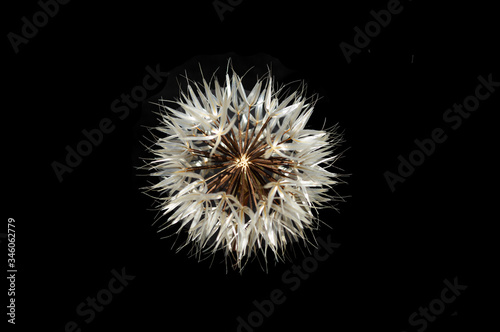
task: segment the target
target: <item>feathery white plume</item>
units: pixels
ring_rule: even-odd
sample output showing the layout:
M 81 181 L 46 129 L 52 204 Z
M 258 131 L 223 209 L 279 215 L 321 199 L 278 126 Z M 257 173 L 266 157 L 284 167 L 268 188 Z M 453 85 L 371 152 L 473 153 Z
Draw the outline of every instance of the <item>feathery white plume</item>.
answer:
M 340 156 L 333 153 L 342 140 L 336 126 L 327 131 L 306 129 L 306 125 L 313 111 L 317 97 L 306 98 L 304 85 L 291 94 L 285 95 L 283 87 L 276 89 L 270 72 L 248 90 L 243 86 L 242 79 L 233 71 L 231 77 L 228 69 L 222 86 L 218 79 L 208 82 L 203 78 L 201 84 L 188 80 L 187 91 L 181 92 L 178 100 L 170 102 L 171 106 L 165 106 L 166 100 L 160 100 L 161 124 L 157 129 L 161 134 L 151 150 L 156 157 L 148 165 L 151 174 L 160 180 L 149 188 L 159 192 L 159 208 L 168 218 L 159 231 L 177 224 L 179 233 L 184 228 L 188 234 L 186 244 L 193 243 L 197 256 L 203 253 L 212 254 L 221 249 L 233 263 L 233 268 L 243 269 L 247 259 L 261 251 L 265 258 L 269 248 L 277 259 L 282 258 L 287 243 L 307 240 L 306 231 L 316 229 L 319 223 L 313 212 L 318 208 L 329 206 L 329 202 L 340 197 L 331 195 L 331 187 L 340 182 L 340 175 L 327 170 Z

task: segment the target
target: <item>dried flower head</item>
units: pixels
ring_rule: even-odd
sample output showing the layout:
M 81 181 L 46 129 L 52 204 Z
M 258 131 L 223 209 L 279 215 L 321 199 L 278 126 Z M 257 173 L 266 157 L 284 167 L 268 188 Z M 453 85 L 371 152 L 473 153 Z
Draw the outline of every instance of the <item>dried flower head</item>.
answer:
M 202 253 L 213 254 L 220 249 L 224 250 L 225 257 L 231 259 L 234 268 L 242 269 L 248 258 L 261 252 L 265 258 L 269 248 L 278 260 L 283 257 L 288 242 L 307 241 L 306 231 L 316 229 L 320 220 L 312 213 L 315 209 L 328 206 L 339 197 L 332 195 L 331 187 L 338 183 L 340 175 L 327 170 L 340 156 L 332 154 L 342 139 L 336 127 L 326 130 L 305 129 L 318 97 L 305 98 L 305 85 L 301 84 L 298 90 L 287 95 L 283 85 L 276 89 L 270 72 L 249 90 L 243 86 L 242 79 L 233 70 L 231 78 L 228 68 L 222 87 L 217 78 L 198 83 L 187 80 L 187 91 L 181 91 L 178 99 L 170 102 L 172 107 L 165 105 L 166 100 L 160 100 L 161 125 L 157 129 L 162 135 L 155 137 L 155 145 L 151 150 L 156 157 L 148 164 L 152 176 L 158 177 L 159 181 L 148 188 L 159 192 L 158 203 L 163 216 L 169 215 L 159 231 L 174 225 L 179 225 L 177 232 L 187 229 L 187 243 L 193 243 L 196 256 L 201 257 Z

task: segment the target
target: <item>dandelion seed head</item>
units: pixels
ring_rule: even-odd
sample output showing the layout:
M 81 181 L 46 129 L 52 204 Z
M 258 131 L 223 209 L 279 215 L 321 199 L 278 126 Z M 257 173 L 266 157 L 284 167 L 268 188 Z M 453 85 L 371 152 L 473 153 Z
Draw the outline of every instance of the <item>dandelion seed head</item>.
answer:
M 154 144 L 150 149 L 155 157 L 146 165 L 150 175 L 158 180 L 147 189 L 157 192 L 158 208 L 164 221 L 158 231 L 177 225 L 177 233 L 187 232 L 187 239 L 180 249 L 191 243 L 197 257 L 210 256 L 221 250 L 235 269 L 242 270 L 249 258 L 262 254 L 267 263 L 268 250 L 278 260 L 282 259 L 288 244 L 301 241 L 308 242 L 307 233 L 318 228 L 317 210 L 342 199 L 331 190 L 340 180 L 341 175 L 330 170 L 340 155 L 335 153 L 342 140 L 337 125 L 325 131 L 306 128 L 317 101 L 317 95 L 307 97 L 304 83 L 293 93 L 283 86 L 277 87 L 270 72 L 251 87 L 245 87 L 242 78 L 229 66 L 222 83 L 214 76 L 209 81 L 193 82 L 187 78 L 187 89 L 180 91 L 178 100 L 168 101 L 161 99 L 158 104 L 161 116 Z

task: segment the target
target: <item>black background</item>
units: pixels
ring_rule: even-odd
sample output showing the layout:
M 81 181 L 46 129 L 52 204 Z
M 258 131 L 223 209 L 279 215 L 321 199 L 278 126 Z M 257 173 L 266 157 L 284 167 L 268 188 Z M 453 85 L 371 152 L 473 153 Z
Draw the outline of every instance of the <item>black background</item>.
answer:
M 287 299 L 255 331 L 293 330 L 332 331 L 416 331 L 407 317 L 440 295 L 446 278 L 469 286 L 426 330 L 431 331 L 454 331 L 466 327 L 476 330 L 486 326 L 496 309 L 486 302 L 495 286 L 491 278 L 496 214 L 490 214 L 498 198 L 495 187 L 497 123 L 491 119 L 498 111 L 498 90 L 455 131 L 441 119 L 446 110 L 475 92 L 479 75 L 498 81 L 498 20 L 491 5 L 452 2 L 438 6 L 430 1 L 402 2 L 404 9 L 348 64 L 339 46 L 342 41 L 353 44 L 354 26 L 362 27 L 371 20 L 370 11 L 387 8 L 387 1 L 329 3 L 331 2 L 245 1 L 220 19 L 211 2 L 95 2 L 71 1 L 15 54 L 8 40 L 4 38 L 4 134 L 6 194 L 5 216 L 16 219 L 17 301 L 17 329 L 26 330 L 27 326 L 63 332 L 68 321 L 77 321 L 82 331 L 126 330 L 135 325 L 142 331 L 214 330 L 236 331 L 238 315 L 245 319 L 255 308 L 252 302 L 266 300 L 273 289 L 282 289 Z M 338 124 L 345 132 L 347 150 L 338 165 L 351 175 L 337 191 L 350 198 L 338 207 L 340 212 L 322 211 L 320 217 L 333 228 L 323 227 L 316 235 L 342 244 L 295 292 L 281 281 L 283 273 L 306 257 L 298 252 L 291 262 L 270 264 L 267 275 L 255 260 L 241 275 L 226 268 L 219 255 L 212 265 L 171 250 L 175 238 L 163 239 L 151 225 L 155 216 L 150 199 L 139 192 L 143 181 L 137 177 L 138 126 L 146 114 L 139 106 L 123 122 L 110 109 L 111 102 L 141 83 L 147 65 L 169 71 L 198 55 L 231 53 L 242 56 L 269 54 L 309 83 L 309 90 L 323 95 L 310 127 Z M 386 171 L 397 172 L 399 154 L 407 157 L 415 148 L 414 140 L 428 138 L 435 127 L 443 128 L 449 138 L 392 193 L 383 176 Z M 64 162 L 66 145 L 74 147 L 83 138 L 81 130 L 96 128 L 102 118 L 111 118 L 116 128 L 60 183 L 50 165 L 55 161 Z M 88 324 L 74 311 L 79 304 L 108 286 L 112 269 L 124 269 L 136 278 Z M 26 1 L 3 10 L 4 36 L 11 32 L 20 34 L 23 15 L 29 18 L 40 9 L 36 1 Z

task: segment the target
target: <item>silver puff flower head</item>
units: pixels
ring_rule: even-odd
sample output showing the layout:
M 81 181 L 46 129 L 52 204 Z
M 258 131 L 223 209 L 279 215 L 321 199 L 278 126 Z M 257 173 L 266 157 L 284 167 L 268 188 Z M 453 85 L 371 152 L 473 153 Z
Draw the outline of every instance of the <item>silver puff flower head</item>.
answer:
M 174 102 L 160 99 L 160 122 L 151 151 L 155 157 L 147 163 L 149 174 L 160 180 L 146 189 L 158 192 L 156 196 L 161 217 L 168 216 L 159 231 L 175 225 L 178 233 L 187 230 L 187 240 L 179 248 L 192 244 L 191 250 L 200 260 L 222 250 L 234 269 L 241 271 L 250 257 L 263 254 L 267 269 L 267 256 L 269 250 L 277 261 L 283 259 L 288 244 L 303 241 L 307 246 L 307 233 L 318 228 L 320 221 L 315 214 L 317 208 L 330 207 L 332 202 L 340 199 L 331 188 L 341 181 L 341 175 L 328 170 L 340 156 L 334 153 L 343 139 L 336 126 L 326 130 L 307 129 L 306 126 L 313 112 L 317 96 L 306 98 L 305 84 L 301 84 L 297 91 L 291 92 L 283 85 L 277 88 L 270 71 L 249 89 L 245 88 L 241 77 L 228 67 L 223 85 L 215 78 L 197 83 L 187 79 L 187 87 Z

